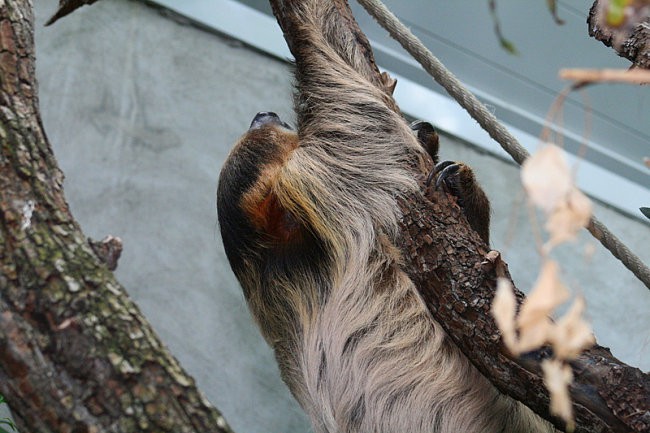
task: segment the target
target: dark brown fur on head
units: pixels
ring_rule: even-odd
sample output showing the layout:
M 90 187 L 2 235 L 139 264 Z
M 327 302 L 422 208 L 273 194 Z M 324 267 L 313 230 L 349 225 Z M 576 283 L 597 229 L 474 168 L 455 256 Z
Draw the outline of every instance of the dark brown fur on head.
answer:
M 327 260 L 321 241 L 301 216 L 287 209 L 277 194 L 277 179 L 284 164 L 298 146 L 298 135 L 274 114 L 268 119 L 267 113 L 258 113 L 250 128 L 234 146 L 220 175 L 217 197 L 219 223 L 226 254 L 233 270 L 240 281 L 250 307 L 268 341 L 272 344 L 287 338 L 288 328 L 294 328 L 292 317 L 293 308 L 283 282 L 299 279 L 305 274 L 315 275 Z M 255 120 L 261 117 L 267 117 L 266 122 L 260 123 Z

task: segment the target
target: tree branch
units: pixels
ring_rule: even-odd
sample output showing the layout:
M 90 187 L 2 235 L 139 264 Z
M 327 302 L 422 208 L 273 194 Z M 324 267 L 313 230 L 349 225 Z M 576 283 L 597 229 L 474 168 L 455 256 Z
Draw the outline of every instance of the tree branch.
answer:
M 30 0 L 0 1 L 0 348 L 0 393 L 6 397 L 19 427 L 29 432 L 109 432 L 128 431 L 157 432 L 231 432 L 220 413 L 205 400 L 192 379 L 165 348 L 138 309 L 93 250 L 70 213 L 62 189 L 63 178 L 43 130 L 39 113 L 34 69 L 33 20 Z
M 514 359 L 500 343 L 499 333 L 489 311 L 496 283 L 497 259 L 487 260 L 488 249 L 470 228 L 454 200 L 443 193 L 430 191 L 425 194 L 405 197 L 401 202 L 403 215 L 400 225 L 403 236 L 401 246 L 407 271 L 417 286 L 432 314 L 476 367 L 503 392 L 525 403 L 543 417 L 552 421 L 561 429 L 564 424 L 549 415 L 549 397 L 541 379 L 540 360 L 547 355 L 544 351 L 521 359 Z M 647 397 L 650 393 L 650 378 L 639 370 L 628 366 L 614 358 L 606 348 L 595 347 L 573 363 L 575 379 L 572 389 L 577 425 L 576 432 L 645 432 L 650 428 L 650 403 Z M 301 40 L 294 30 L 300 23 L 300 0 L 271 0 L 274 12 L 297 62 L 301 62 L 300 49 Z M 358 68 L 375 85 L 381 81 L 368 41 L 362 35 L 345 0 L 335 0 L 337 7 L 348 27 L 341 39 L 349 39 L 354 35 L 366 62 Z M 414 168 L 414 174 L 422 180 L 423 174 Z M 519 301 L 523 300 L 523 294 L 518 292 Z
M 595 0 L 591 8 L 587 19 L 589 35 L 600 41 L 605 45 L 614 49 L 618 55 L 632 61 L 634 67 L 650 69 L 650 6 L 643 2 L 635 2 L 639 5 L 629 5 L 630 8 L 639 8 L 635 16 L 626 18 L 631 22 L 615 25 L 609 25 L 606 16 L 610 1 Z
M 59 0 L 59 7 L 56 13 L 47 21 L 45 25 L 48 26 L 54 23 L 60 19 L 68 15 L 73 12 L 77 9 L 85 5 L 90 5 L 94 3 L 99 0 Z

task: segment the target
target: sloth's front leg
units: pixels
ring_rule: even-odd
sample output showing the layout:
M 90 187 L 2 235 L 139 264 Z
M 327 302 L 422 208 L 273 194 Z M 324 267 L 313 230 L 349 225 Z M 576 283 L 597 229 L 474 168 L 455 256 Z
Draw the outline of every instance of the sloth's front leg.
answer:
M 457 197 L 459 205 L 463 211 L 471 227 L 477 232 L 487 245 L 489 245 L 490 206 L 488 198 L 476 180 L 473 170 L 468 166 L 463 163 L 451 161 L 445 161 L 437 163 L 427 179 L 427 185 L 429 185 L 435 177 L 435 188 L 437 189 L 442 187 L 444 191 Z

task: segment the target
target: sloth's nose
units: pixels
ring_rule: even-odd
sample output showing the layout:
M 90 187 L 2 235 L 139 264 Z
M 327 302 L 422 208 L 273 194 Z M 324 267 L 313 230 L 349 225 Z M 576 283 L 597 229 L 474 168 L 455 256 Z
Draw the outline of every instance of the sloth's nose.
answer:
M 258 112 L 252 122 L 249 129 L 255 129 L 267 124 L 276 124 L 288 129 L 292 129 L 287 123 L 283 122 L 277 114 L 273 112 Z
M 250 129 L 254 129 L 269 123 L 282 124 L 280 117 L 276 113 L 272 112 L 258 112 L 254 118 L 250 126 Z

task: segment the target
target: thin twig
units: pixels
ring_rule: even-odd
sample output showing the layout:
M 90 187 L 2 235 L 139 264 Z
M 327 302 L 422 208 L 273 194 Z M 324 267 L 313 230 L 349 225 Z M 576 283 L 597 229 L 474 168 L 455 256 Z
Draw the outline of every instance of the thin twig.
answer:
M 562 69 L 558 72 L 561 79 L 574 81 L 578 84 L 592 83 L 613 82 L 636 84 L 650 84 L 650 70 L 636 69 L 627 70 L 611 69 Z

